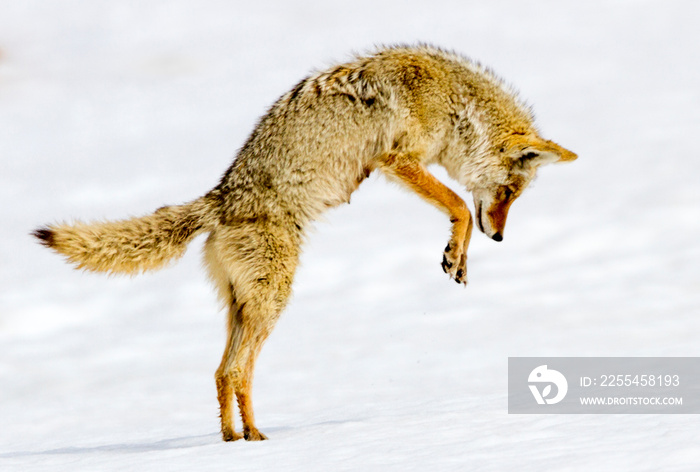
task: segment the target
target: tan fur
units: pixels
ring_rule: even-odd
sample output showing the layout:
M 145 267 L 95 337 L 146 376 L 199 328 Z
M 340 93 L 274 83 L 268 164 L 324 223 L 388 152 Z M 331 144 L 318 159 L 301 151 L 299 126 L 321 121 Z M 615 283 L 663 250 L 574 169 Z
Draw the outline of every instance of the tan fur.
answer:
M 467 252 L 474 220 L 482 231 L 496 240 L 501 240 L 509 208 L 544 163 L 575 160 L 576 155 L 538 135 L 529 108 L 489 70 L 457 54 L 424 46 L 387 48 L 304 79 L 280 99 L 265 114 L 218 185 L 203 197 L 185 205 L 165 207 L 148 216 L 115 222 L 48 226 L 33 234 L 80 268 L 97 271 L 131 274 L 160 267 L 183 254 L 188 241 L 201 232 L 210 233 L 204 249 L 206 267 L 228 312 L 228 335 L 225 351 L 216 374 L 223 440 L 266 439 L 255 426 L 251 397 L 255 358 L 287 303 L 306 227 L 326 209 L 348 201 L 352 192 L 375 168 L 410 189 L 447 214 L 454 226 L 443 256 L 443 270 L 459 283 L 466 283 Z M 464 201 L 427 171 L 429 164 L 443 165 L 449 175 L 473 193 L 477 216 L 475 221 Z M 243 423 L 243 434 L 234 431 L 234 394 Z
M 66 256 L 67 260 L 82 269 L 101 272 L 134 274 L 142 271 L 159 269 L 167 263 L 183 255 L 187 244 L 195 235 L 202 231 L 211 230 L 214 226 L 211 203 L 207 197 L 203 197 L 189 204 L 164 207 L 150 215 L 125 220 L 87 224 L 79 222 L 71 224 L 57 224 L 36 232 L 36 236 L 43 240 L 44 244 Z

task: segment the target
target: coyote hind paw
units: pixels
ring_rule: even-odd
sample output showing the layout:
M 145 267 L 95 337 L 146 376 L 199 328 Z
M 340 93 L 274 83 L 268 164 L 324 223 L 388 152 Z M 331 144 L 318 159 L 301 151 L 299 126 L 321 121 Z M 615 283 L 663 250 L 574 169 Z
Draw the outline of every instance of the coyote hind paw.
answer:
M 223 441 L 228 442 L 237 441 L 235 440 L 243 439 L 245 435 L 235 432 L 236 431 L 225 430 L 227 431 L 222 431 L 222 437 Z
M 267 436 L 266 436 L 256 429 L 248 429 L 244 430 L 244 437 L 246 441 L 255 441 L 268 440 Z

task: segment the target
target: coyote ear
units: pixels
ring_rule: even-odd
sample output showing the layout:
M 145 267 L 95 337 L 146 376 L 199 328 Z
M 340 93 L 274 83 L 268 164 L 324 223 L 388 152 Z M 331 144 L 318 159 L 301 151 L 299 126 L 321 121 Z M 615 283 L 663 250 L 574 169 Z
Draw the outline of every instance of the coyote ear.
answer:
M 523 165 L 534 166 L 538 166 L 559 161 L 560 160 L 560 156 L 552 152 L 544 151 L 541 149 L 533 147 L 527 147 L 513 156 L 516 161 L 518 161 Z
M 564 162 L 576 160 L 578 155 L 566 149 L 551 141 L 546 141 L 542 140 L 535 143 L 532 143 L 513 156 L 515 160 L 520 160 L 523 164 L 528 163 L 532 165 L 541 165 L 556 162 Z

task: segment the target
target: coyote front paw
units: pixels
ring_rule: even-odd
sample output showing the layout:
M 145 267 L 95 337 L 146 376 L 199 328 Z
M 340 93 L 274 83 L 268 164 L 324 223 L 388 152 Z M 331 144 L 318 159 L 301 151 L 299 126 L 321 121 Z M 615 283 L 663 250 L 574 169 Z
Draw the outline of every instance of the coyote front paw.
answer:
M 446 247 L 443 256 L 442 267 L 445 273 L 447 274 L 458 283 L 467 284 L 467 277 L 466 260 L 467 262 L 466 252 L 462 246 L 450 241 Z

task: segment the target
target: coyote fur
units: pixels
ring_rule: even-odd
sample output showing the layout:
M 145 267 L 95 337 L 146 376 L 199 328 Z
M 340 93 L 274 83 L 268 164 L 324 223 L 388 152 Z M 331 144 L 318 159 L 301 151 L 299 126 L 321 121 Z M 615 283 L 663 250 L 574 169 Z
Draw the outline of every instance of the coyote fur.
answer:
M 374 169 L 411 190 L 448 215 L 453 227 L 441 261 L 442 268 L 456 283 L 467 284 L 467 252 L 474 220 L 465 202 L 427 170 L 427 165 L 440 164 L 452 178 L 473 194 L 476 226 L 490 238 L 501 242 L 510 205 L 533 179 L 540 164 L 575 160 L 577 155 L 540 136 L 530 109 L 495 73 L 461 55 L 426 45 L 389 47 L 307 77 L 278 99 L 261 119 L 216 188 L 188 204 L 163 207 L 144 217 L 112 222 L 57 224 L 36 230 L 34 235 L 79 268 L 93 271 L 131 274 L 158 269 L 184 253 L 187 245 L 197 234 L 209 233 L 203 250 L 206 267 L 228 312 L 228 336 L 223 357 L 215 376 L 224 441 L 267 439 L 255 426 L 251 397 L 254 363 L 264 342 L 287 303 L 304 236 L 311 222 L 327 209 L 349 201 L 350 195 Z M 234 430 L 234 394 L 242 421 L 242 433 Z

